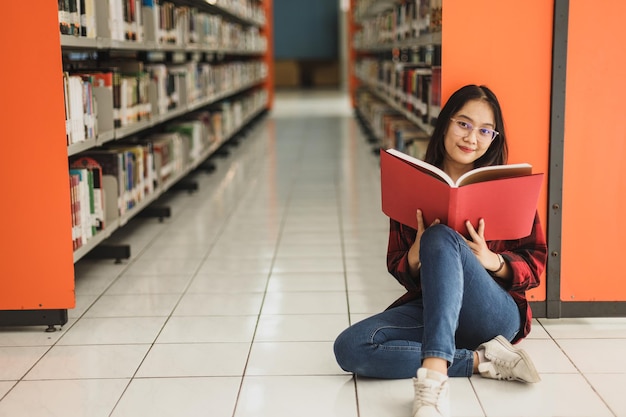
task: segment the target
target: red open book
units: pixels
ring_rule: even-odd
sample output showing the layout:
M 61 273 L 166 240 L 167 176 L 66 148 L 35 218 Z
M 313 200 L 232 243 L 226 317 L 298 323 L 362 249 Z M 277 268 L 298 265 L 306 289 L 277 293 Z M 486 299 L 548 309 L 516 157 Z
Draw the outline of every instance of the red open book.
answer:
M 519 164 L 492 166 L 474 169 L 460 177 L 456 183 L 441 169 L 393 149 L 381 150 L 381 176 L 382 210 L 389 217 L 410 227 L 417 228 L 416 210 L 421 208 L 424 218 L 425 224 L 430 225 L 437 217 L 443 223 L 468 237 L 465 221 L 469 220 L 477 229 L 479 218 L 485 219 L 485 240 L 511 240 L 528 236 L 531 232 L 544 174 L 532 174 L 532 166 L 528 164 Z

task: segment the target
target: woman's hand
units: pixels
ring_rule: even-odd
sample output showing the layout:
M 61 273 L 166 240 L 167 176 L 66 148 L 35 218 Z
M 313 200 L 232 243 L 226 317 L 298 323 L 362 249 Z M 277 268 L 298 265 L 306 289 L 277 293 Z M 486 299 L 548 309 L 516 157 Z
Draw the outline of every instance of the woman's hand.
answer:
M 421 210 L 418 209 L 416 212 L 417 226 L 418 224 L 417 231 L 415 240 L 408 253 L 408 260 L 411 271 L 415 276 L 421 265 L 419 257 L 420 241 L 423 234 L 426 228 L 424 224 L 423 216 Z M 436 219 L 429 225 L 431 226 L 440 223 L 440 219 Z
M 494 271 L 498 269 L 500 265 L 500 260 L 498 256 L 488 248 L 487 244 L 484 237 L 485 224 L 484 219 L 480 219 L 477 231 L 473 226 L 470 221 L 466 221 L 466 227 L 472 240 L 465 239 L 468 245 L 479 261 L 484 268 L 490 271 Z

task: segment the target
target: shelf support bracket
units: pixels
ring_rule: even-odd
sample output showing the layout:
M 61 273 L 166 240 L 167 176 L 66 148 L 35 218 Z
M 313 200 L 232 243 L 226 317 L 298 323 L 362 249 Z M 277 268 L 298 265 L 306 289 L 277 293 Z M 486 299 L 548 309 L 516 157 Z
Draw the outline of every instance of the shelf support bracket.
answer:
M 94 259 L 114 259 L 116 264 L 121 263 L 122 259 L 129 259 L 131 255 L 130 249 L 130 245 L 126 245 L 122 244 L 118 245 L 104 244 L 100 244 L 93 248 L 90 252 L 85 255 L 85 258 Z
M 41 309 L 37 310 L 6 310 L 0 311 L 0 326 L 28 326 L 47 325 L 46 332 L 54 332 L 58 329 L 54 326 L 62 326 L 67 323 L 68 319 L 67 309 Z

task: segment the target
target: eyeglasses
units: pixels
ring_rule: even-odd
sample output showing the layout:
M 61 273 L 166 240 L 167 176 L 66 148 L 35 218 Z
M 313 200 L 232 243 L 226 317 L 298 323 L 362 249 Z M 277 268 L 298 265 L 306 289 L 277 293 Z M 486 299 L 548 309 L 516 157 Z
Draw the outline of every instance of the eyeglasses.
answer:
M 457 119 L 451 118 L 453 128 L 453 132 L 457 135 L 462 137 L 466 137 L 470 135 L 472 131 L 477 130 L 478 132 L 477 137 L 479 141 L 486 142 L 491 142 L 500 133 L 494 130 L 482 127 L 475 127 L 469 122 Z

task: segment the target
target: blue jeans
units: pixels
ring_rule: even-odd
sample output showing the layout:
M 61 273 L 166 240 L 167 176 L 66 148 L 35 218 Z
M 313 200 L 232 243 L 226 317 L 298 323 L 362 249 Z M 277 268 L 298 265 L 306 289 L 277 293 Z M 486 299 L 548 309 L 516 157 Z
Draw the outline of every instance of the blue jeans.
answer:
M 425 357 L 442 358 L 449 362 L 448 375 L 454 377 L 462 376 L 469 377 L 473 372 L 473 352 L 479 345 L 501 334 L 512 341 L 520 329 L 521 322 L 519 310 L 513 299 L 487 272 L 465 242 L 455 231 L 444 225 L 435 225 L 426 229 L 420 242 L 421 282 L 423 298 L 392 308 L 352 325 L 338 336 L 333 347 L 337 362 L 345 371 L 366 377 L 383 378 L 413 378 Z

